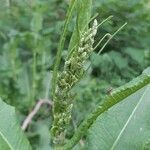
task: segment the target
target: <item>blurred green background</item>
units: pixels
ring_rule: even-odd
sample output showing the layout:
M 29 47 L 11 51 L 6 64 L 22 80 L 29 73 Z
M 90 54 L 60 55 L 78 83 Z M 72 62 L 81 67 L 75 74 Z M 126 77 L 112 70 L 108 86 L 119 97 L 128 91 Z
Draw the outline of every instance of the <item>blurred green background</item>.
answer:
M 32 109 L 39 99 L 51 99 L 51 77 L 54 60 L 66 13 L 68 6 L 68 0 L 60 1 L 62 0 L 1 0 L 0 3 L 0 97 L 9 104 L 16 107 L 16 111 L 21 125 L 21 123 Z M 138 75 L 148 66 L 150 66 L 150 0 L 128 0 L 124 1 L 116 0 L 94 0 L 93 5 L 93 15 L 98 12 L 99 16 L 97 18 L 99 22 L 106 18 L 110 15 L 114 16 L 111 21 L 107 22 L 99 29 L 95 42 L 96 44 L 102 36 L 108 32 L 112 33 L 116 31 L 124 22 L 128 22 L 127 26 L 114 37 L 104 50 L 100 56 L 96 54 L 102 45 L 101 44 L 92 55 L 88 63 L 92 64 L 85 78 L 74 88 L 75 94 L 76 92 L 73 114 L 72 127 L 67 137 L 71 136 L 73 130 L 96 105 L 101 102 L 104 96 L 108 94 L 108 89 L 118 87 L 129 81 Z M 49 147 L 49 128 L 51 124 L 52 116 L 51 108 L 45 105 L 43 105 L 28 128 L 26 133 L 34 149 L 47 150 Z M 75 18 L 73 18 L 68 30 L 67 38 L 62 57 L 62 63 L 65 58 L 67 51 L 67 47 L 69 43 L 75 22 Z

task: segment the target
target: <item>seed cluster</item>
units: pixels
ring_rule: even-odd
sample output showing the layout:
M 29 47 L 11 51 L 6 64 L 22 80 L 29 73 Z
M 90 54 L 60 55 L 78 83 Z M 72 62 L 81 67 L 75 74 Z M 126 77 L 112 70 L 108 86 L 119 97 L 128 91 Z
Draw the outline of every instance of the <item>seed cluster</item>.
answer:
M 73 97 L 71 93 L 71 90 L 76 83 L 80 80 L 83 75 L 85 71 L 84 66 L 85 62 L 90 55 L 93 50 L 93 48 L 94 38 L 97 32 L 97 20 L 94 20 L 92 27 L 82 34 L 81 35 L 81 39 L 80 37 L 78 48 L 77 46 L 73 52 L 72 52 L 70 57 L 65 62 L 63 71 L 58 76 L 58 81 L 55 93 L 54 102 L 53 115 L 54 113 L 54 120 L 52 128 L 52 133 L 55 139 L 54 138 L 54 142 L 59 143 L 65 135 L 65 131 L 67 127 L 67 126 L 70 122 L 71 117 L 71 113 L 73 104 L 72 103 Z

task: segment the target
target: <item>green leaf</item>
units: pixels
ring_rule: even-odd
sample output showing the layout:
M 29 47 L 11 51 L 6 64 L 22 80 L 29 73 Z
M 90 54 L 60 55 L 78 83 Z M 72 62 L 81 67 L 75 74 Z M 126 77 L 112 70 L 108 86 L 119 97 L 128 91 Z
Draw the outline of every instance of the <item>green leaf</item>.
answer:
M 37 32 L 38 32 L 42 29 L 42 25 L 43 21 L 42 14 L 37 12 L 35 12 L 34 14 L 33 12 L 33 17 L 31 23 L 31 30 Z
M 113 60 L 115 64 L 119 69 L 123 69 L 127 67 L 128 66 L 128 62 L 127 58 L 124 58 L 121 54 L 121 53 L 115 51 L 111 51 L 110 50 L 109 55 Z
M 143 73 L 143 74 L 148 75 L 150 75 L 150 66 L 144 70 Z
M 150 83 L 149 85 L 143 88 L 130 96 L 120 103 L 119 103 L 100 116 L 98 118 L 91 128 L 90 128 L 87 140 L 88 142 L 88 149 L 95 150 L 121 150 L 119 149 L 128 150 L 141 150 L 145 141 L 149 138 L 150 138 L 150 104 L 149 97 L 150 99 Z
M 143 146 L 142 150 L 150 150 L 150 138 L 148 139 L 147 139 L 143 145 Z
M 98 67 L 102 69 L 104 68 L 102 68 L 105 64 L 107 67 L 108 70 L 108 66 L 109 66 L 113 63 L 111 58 L 107 53 L 100 55 L 96 55 L 98 54 L 93 52 L 91 56 L 91 62 L 94 67 Z
M 130 48 L 128 48 L 124 50 L 125 53 L 129 55 L 132 59 L 138 63 L 139 63 L 139 64 L 144 62 L 144 51 L 140 49 Z
M 22 95 L 26 95 L 26 96 L 30 97 L 31 93 L 31 89 L 30 84 L 29 75 L 28 71 L 26 67 L 22 67 L 22 70 L 18 76 L 17 82 L 17 86 L 19 90 Z
M 85 119 L 77 129 L 70 141 L 64 146 L 64 149 L 68 150 L 69 149 L 76 145 L 76 143 L 80 140 L 82 136 L 86 134 L 87 130 L 91 127 L 96 119 L 105 112 L 113 106 L 118 103 L 122 101 L 129 96 L 137 91 L 150 83 L 150 75 L 146 73 L 144 73 L 128 83 L 113 91 L 110 95 L 106 96 L 106 97 L 103 102 Z
M 31 150 L 31 147 L 28 141 L 20 128 L 16 118 L 15 111 L 14 107 L 9 106 L 0 99 L 0 149 L 3 150 Z
M 83 31 L 85 27 L 87 27 L 90 20 L 91 14 L 92 0 L 78 0 L 78 2 L 76 6 L 77 12 L 76 27 L 75 25 L 74 31 L 72 35 L 71 40 L 69 46 L 69 51 L 73 49 L 78 43 L 79 37 L 79 31 L 81 32 Z
M 37 150 L 49 150 L 53 148 L 51 147 L 50 146 L 50 139 L 49 135 L 50 137 L 49 132 L 49 127 L 50 126 L 46 125 L 46 122 L 38 121 L 38 124 L 36 125 L 37 127 L 37 133 L 38 133 L 40 137 L 38 146 Z

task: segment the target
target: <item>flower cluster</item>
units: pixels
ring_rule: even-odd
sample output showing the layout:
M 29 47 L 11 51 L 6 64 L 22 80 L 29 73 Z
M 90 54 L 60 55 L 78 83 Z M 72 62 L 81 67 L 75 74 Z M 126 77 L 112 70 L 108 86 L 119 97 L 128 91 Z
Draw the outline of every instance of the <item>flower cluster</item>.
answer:
M 84 66 L 85 62 L 88 58 L 94 49 L 93 48 L 94 38 L 97 32 L 97 20 L 94 20 L 92 27 L 90 28 L 85 32 L 81 34 L 81 38 L 80 38 L 78 46 L 75 49 L 71 54 L 69 58 L 65 62 L 63 71 L 58 75 L 58 81 L 55 93 L 54 102 L 54 106 L 53 110 L 54 116 L 54 120 L 53 124 L 52 129 L 51 128 L 54 138 L 55 136 L 54 142 L 60 143 L 65 135 L 65 131 L 70 121 L 71 117 L 71 113 L 73 104 L 72 103 L 73 97 L 71 94 L 71 90 L 75 84 L 79 81 L 85 72 Z

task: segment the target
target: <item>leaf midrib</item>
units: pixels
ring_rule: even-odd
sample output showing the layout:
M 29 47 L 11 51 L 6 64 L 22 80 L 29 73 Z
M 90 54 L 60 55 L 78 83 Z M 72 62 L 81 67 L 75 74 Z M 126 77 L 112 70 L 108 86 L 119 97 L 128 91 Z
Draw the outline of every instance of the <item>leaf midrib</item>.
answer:
M 125 130 L 127 126 L 131 120 L 134 115 L 134 114 L 142 101 L 144 96 L 145 96 L 146 93 L 150 86 L 148 86 L 145 90 L 138 102 L 134 109 L 133 110 L 131 114 L 127 120 L 125 124 L 117 137 L 112 146 L 110 150 L 114 150 L 115 147 L 118 143 L 120 139 L 120 138 Z

